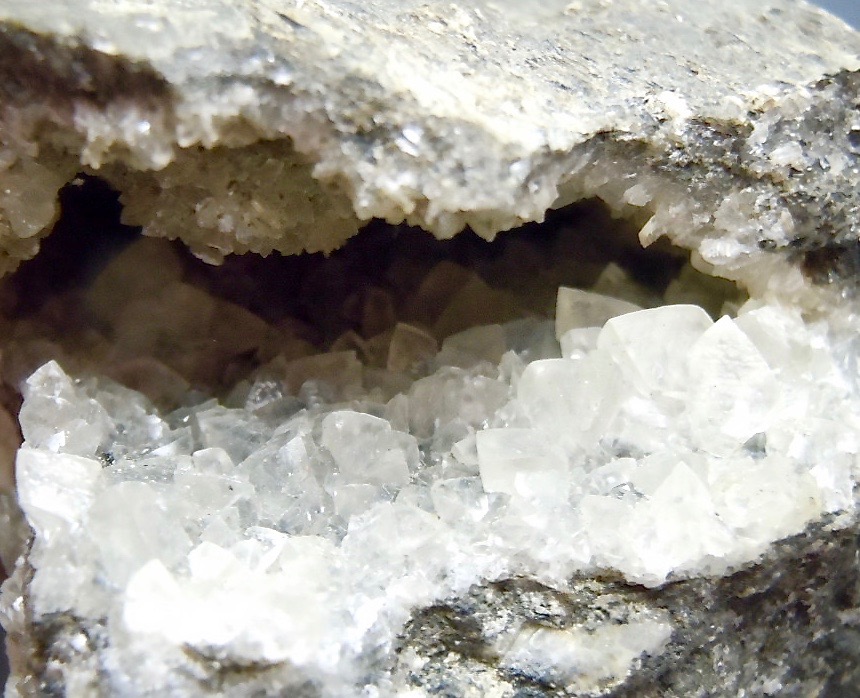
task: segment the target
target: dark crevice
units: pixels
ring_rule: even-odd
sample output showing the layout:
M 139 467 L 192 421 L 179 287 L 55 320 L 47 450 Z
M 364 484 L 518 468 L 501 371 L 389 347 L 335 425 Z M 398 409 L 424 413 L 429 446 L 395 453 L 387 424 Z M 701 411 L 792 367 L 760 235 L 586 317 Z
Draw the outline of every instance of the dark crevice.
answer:
M 61 214 L 50 235 L 42 241 L 40 252 L 36 258 L 23 264 L 6 282 L 8 310 L 17 315 L 31 313 L 39 309 L 52 296 L 87 284 L 111 257 L 140 236 L 140 228 L 123 225 L 120 220 L 122 208 L 119 202 L 119 195 L 101 179 L 80 173 L 75 179 L 60 190 L 59 197 Z M 10 289 L 13 297 L 8 298 Z
M 491 286 L 519 294 L 532 292 L 522 284 L 530 278 L 545 280 L 546 302 L 537 310 L 539 314 L 552 314 L 555 285 L 590 287 L 610 261 L 624 269 L 632 279 L 659 297 L 689 258 L 685 252 L 662 240 L 645 250 L 638 244 L 638 227 L 631 222 L 613 218 L 602 201 L 591 199 L 549 212 L 545 221 L 499 234 L 491 243 L 468 231 L 442 242 L 420 229 L 374 221 L 333 254 L 271 255 L 267 257 L 251 254 L 228 256 L 221 266 L 212 266 L 192 256 L 181 243 L 170 243 L 183 262 L 185 281 L 245 308 L 272 325 L 293 317 L 314 328 L 316 342 L 324 346 L 347 330 L 362 332 L 360 312 L 363 298 L 370 289 L 383 289 L 397 299 L 408 295 L 432 267 L 445 260 L 474 271 Z M 49 300 L 67 292 L 86 288 L 112 258 L 140 236 L 140 229 L 122 224 L 118 194 L 99 178 L 81 175 L 60 191 L 61 215 L 37 257 L 25 263 L 2 284 L 5 314 L 20 318 L 37 313 Z
M 826 284 L 840 282 L 849 282 L 848 287 L 856 287 L 860 278 L 860 241 L 855 240 L 842 243 L 833 243 L 799 253 L 801 267 L 805 275 L 815 282 L 821 284 Z
M 32 32 L 8 24 L 0 29 L 0 42 L 3 46 L 0 56 L 0 69 L 7 78 L 3 84 L 3 95 L 8 102 L 27 104 L 36 88 L 40 94 L 40 102 L 67 103 L 77 98 L 82 98 L 100 106 L 132 96 L 137 104 L 154 105 L 170 97 L 170 88 L 165 79 L 154 72 L 151 67 L 106 53 L 95 51 L 85 46 L 59 42 L 54 38 Z

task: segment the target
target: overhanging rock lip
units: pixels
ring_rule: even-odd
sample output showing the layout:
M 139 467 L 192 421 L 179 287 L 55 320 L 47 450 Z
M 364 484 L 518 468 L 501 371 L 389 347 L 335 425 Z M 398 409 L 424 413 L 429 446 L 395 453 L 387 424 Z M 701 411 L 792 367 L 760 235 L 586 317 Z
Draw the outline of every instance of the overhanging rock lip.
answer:
M 317 1 L 286 8 L 266 2 L 249 6 L 237 0 L 213 0 L 179 9 L 166 2 L 145 5 L 78 0 L 64 13 L 48 13 L 22 0 L 13 0 L 0 9 L 0 57 L 11 48 L 21 54 L 20 37 L 40 36 L 30 50 L 37 64 L 43 43 L 70 59 L 68 75 L 54 71 L 53 93 L 68 82 L 67 110 L 40 115 L 50 127 L 67 134 L 61 139 L 71 158 L 96 168 L 112 162 L 131 171 L 163 168 L 190 147 L 245 146 L 255 142 L 286 140 L 314 167 L 312 174 L 349 199 L 357 222 L 376 217 L 395 222 L 406 220 L 445 238 L 470 225 L 485 236 L 541 217 L 557 202 L 561 183 L 577 178 L 575 157 L 597 139 L 641 142 L 645 153 L 629 170 L 659 171 L 670 184 L 692 172 L 714 200 L 700 203 L 691 216 L 715 218 L 721 197 L 759 193 L 759 219 L 735 249 L 710 261 L 741 282 L 748 256 L 788 245 L 794 232 L 779 179 L 798 180 L 790 165 L 769 163 L 766 154 L 750 153 L 746 169 L 758 177 L 737 178 L 720 154 L 707 150 L 712 133 L 696 125 L 720 123 L 743 148 L 744 136 L 770 113 L 786 111 L 786 121 L 796 117 L 795 101 L 815 102 L 816 83 L 860 69 L 859 34 L 824 12 L 799 2 L 753 10 L 738 0 L 690 13 L 682 0 L 646 7 L 637 2 L 553 2 L 528 15 L 513 0 L 464 8 L 383 0 L 371 6 L 331 8 Z M 840 190 L 841 183 L 809 174 L 815 192 Z M 840 222 L 839 238 L 860 238 L 856 222 Z M 675 242 L 695 250 L 707 232 L 692 241 L 681 230 Z M 86 75 L 84 92 L 73 83 L 76 66 Z M 26 100 L 39 105 L 41 87 L 32 85 Z M 583 195 L 600 195 L 599 188 L 579 183 Z M 125 75 L 142 76 L 110 94 Z M 774 239 L 764 246 L 752 238 L 766 231 Z M 617 54 L 610 46 L 629 46 Z

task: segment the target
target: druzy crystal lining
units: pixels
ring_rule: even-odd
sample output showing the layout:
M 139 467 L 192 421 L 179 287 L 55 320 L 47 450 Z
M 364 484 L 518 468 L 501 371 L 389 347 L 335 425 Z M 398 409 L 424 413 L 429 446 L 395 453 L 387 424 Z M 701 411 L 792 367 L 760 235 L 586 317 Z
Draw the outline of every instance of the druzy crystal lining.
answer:
M 222 401 L 206 400 L 161 415 L 144 396 L 105 379 L 74 380 L 53 360 L 28 378 L 21 421 L 26 441 L 17 461 L 19 499 L 34 533 L 29 603 L 35 618 L 64 613 L 99 624 L 118 690 L 130 691 L 159 665 L 166 690 L 194 679 L 172 674 L 191 655 L 230 666 L 292 665 L 289 682 L 311 682 L 326 695 L 350 695 L 369 679 L 383 687 L 386 667 L 378 661 L 417 610 L 464 592 L 482 581 L 527 576 L 559 589 L 579 574 L 615 574 L 650 587 L 681 577 L 723 574 L 754 560 L 775 540 L 799 533 L 813 520 L 852 508 L 858 446 L 858 403 L 850 384 L 830 352 L 826 327 L 805 322 L 791 309 L 749 301 L 736 315 L 715 321 L 697 305 L 671 305 L 645 309 L 594 292 L 560 288 L 555 322 L 533 318 L 473 328 L 446 338 L 438 355 L 416 340 L 419 328 L 398 325 L 390 339 L 388 358 L 414 372 L 365 368 L 352 350 L 270 362 Z M 577 654 L 582 637 L 525 629 L 502 652 L 504 666 L 566 675 L 565 652 Z M 672 634 L 668 618 L 640 618 L 637 632 L 606 629 L 606 649 L 624 674 L 640 654 L 659 652 Z

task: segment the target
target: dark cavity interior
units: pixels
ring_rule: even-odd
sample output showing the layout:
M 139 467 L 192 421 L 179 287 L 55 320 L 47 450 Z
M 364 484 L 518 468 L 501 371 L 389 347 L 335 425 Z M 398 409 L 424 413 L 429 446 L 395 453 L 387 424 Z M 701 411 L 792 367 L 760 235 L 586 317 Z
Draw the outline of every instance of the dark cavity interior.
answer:
M 1 300 L 8 341 L 2 376 L 6 407 L 14 412 L 21 381 L 44 361 L 54 357 L 70 371 L 105 374 L 145 392 L 154 366 L 140 367 L 141 361 L 153 359 L 168 368 L 162 377 L 173 376 L 187 389 L 220 395 L 280 354 L 289 359 L 321 352 L 354 350 L 365 365 L 385 365 L 386 343 L 398 322 L 417 328 L 441 344 L 446 337 L 474 326 L 530 318 L 552 318 L 558 286 L 573 286 L 623 298 L 645 307 L 671 302 L 697 302 L 716 316 L 742 299 L 733 284 L 695 272 L 686 252 L 661 241 L 645 250 L 639 244 L 635 224 L 614 218 L 599 199 L 583 201 L 549 213 L 545 221 L 502 233 L 489 243 L 468 230 L 449 241 L 439 241 L 420 229 L 374 221 L 333 255 L 261 256 L 250 254 L 230 257 L 218 268 L 196 259 L 178 242 L 143 238 L 139 230 L 121 224 L 118 196 L 103 181 L 82 174 L 61 191 L 62 215 L 38 256 L 2 282 Z

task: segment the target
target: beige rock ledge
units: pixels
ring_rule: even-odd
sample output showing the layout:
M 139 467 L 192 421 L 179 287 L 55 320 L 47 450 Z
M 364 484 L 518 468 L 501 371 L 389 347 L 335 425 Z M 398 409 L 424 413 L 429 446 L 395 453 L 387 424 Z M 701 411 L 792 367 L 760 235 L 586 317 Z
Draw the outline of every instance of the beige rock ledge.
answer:
M 678 245 L 698 252 L 699 266 L 743 283 L 758 297 L 774 292 L 811 306 L 832 304 L 806 281 L 850 277 L 858 264 L 859 38 L 846 24 L 802 2 L 730 0 L 693 7 L 683 0 L 644 3 L 634 0 L 523 3 L 516 0 L 471 3 L 202 0 L 189 1 L 75 0 L 50 7 L 27 0 L 5 0 L 0 7 L 0 87 L 2 91 L 0 231 L 6 271 L 32 255 L 57 214 L 56 191 L 79 170 L 96 172 L 121 190 L 127 222 L 142 225 L 147 235 L 183 238 L 200 257 L 217 262 L 228 252 L 328 251 L 338 247 L 370 218 L 406 221 L 448 238 L 468 226 L 487 238 L 570 201 L 595 196 L 642 224 L 643 244 L 665 235 Z

